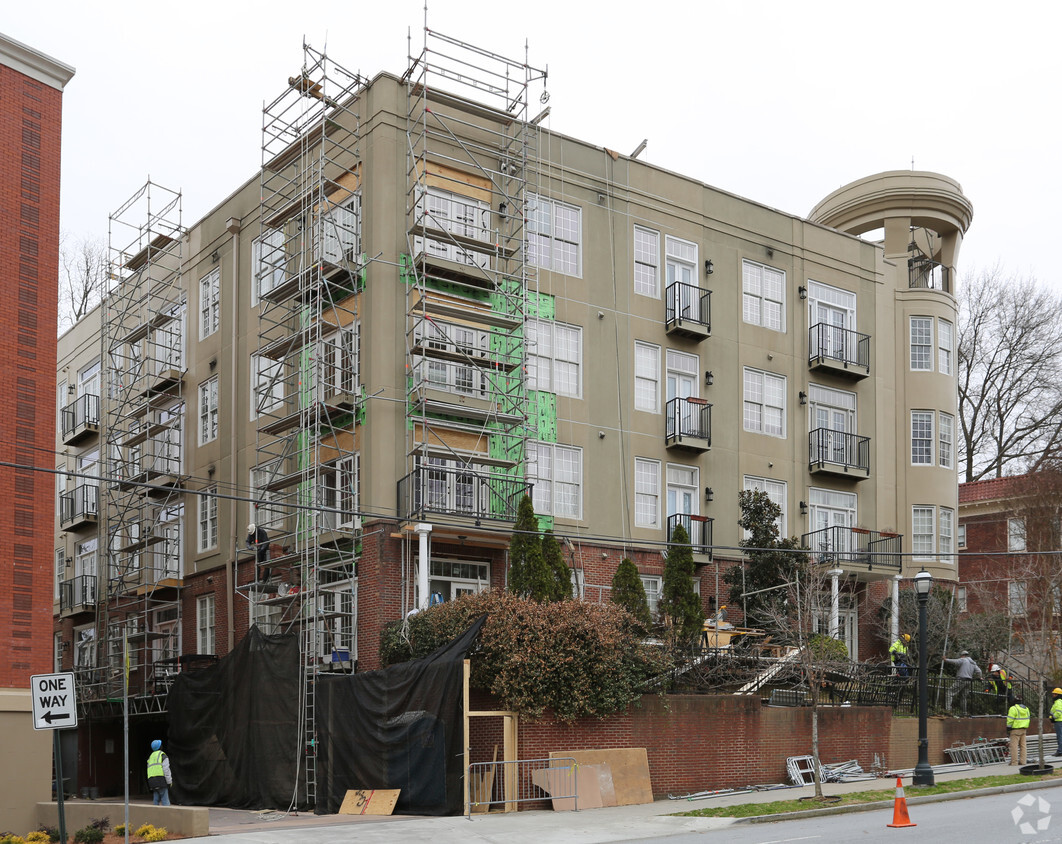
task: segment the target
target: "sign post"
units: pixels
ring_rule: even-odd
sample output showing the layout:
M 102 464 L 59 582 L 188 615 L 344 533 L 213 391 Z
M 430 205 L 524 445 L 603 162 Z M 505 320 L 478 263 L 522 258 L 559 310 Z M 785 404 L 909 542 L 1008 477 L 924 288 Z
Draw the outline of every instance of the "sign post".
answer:
M 74 676 L 72 672 L 31 675 L 31 686 L 33 725 L 35 730 L 52 730 L 55 765 L 55 787 L 57 800 L 60 840 L 66 841 L 65 818 L 65 792 L 59 736 L 59 729 L 75 728 L 78 724 Z

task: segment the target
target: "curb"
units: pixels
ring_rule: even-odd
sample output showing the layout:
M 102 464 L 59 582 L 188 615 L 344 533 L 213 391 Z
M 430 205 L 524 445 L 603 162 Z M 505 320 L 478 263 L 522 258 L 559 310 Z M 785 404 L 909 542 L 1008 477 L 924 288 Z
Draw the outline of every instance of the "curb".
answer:
M 915 805 L 951 801 L 976 797 L 1015 792 L 1024 792 L 1062 786 L 1062 780 L 1034 780 L 1027 784 L 1021 783 L 933 795 L 915 796 L 905 798 L 908 805 Z M 753 816 L 733 819 L 733 823 L 763 823 L 791 819 L 802 819 L 886 809 L 894 806 L 894 799 L 830 808 L 814 809 L 801 811 Z

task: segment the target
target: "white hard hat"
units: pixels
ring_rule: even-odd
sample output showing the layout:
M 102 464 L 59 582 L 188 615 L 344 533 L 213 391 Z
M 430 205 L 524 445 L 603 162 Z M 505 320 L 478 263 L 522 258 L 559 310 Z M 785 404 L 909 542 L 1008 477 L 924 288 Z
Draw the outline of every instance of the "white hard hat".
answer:
M 997 671 L 1001 670 L 1001 667 L 997 664 L 992 664 L 989 670 L 992 671 Z
M 248 526 L 248 533 L 254 533 L 256 529 L 256 525 L 254 523 L 250 523 Z

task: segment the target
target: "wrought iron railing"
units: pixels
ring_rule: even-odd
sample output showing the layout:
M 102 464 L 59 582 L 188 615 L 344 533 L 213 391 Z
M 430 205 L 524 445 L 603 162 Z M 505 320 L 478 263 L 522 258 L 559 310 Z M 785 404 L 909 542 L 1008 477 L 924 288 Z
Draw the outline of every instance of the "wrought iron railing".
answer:
M 712 555 L 713 533 L 713 519 L 705 516 L 688 514 L 674 514 L 667 517 L 667 536 L 670 544 L 676 526 L 681 525 L 686 530 L 692 550 L 696 554 L 707 555 L 710 559 Z
M 678 321 L 694 323 L 705 327 L 710 331 L 711 325 L 710 302 L 711 291 L 683 282 L 674 282 L 665 289 L 665 313 L 667 325 Z
M 820 467 L 825 464 L 832 464 L 869 473 L 870 467 L 870 438 L 854 434 L 841 432 L 826 428 L 817 428 L 809 432 L 809 464 L 813 467 Z
M 666 434 L 668 441 L 674 440 L 678 441 L 689 439 L 702 441 L 703 445 L 711 447 L 711 404 L 701 399 L 689 397 L 687 398 L 674 398 L 667 401 L 665 410 Z
M 61 493 L 59 497 L 60 511 L 60 524 L 65 524 L 90 518 L 94 519 L 98 517 L 99 503 L 99 490 L 97 484 L 82 484 L 68 492 Z
M 91 394 L 85 394 L 63 408 L 61 412 L 62 428 L 62 435 L 64 439 L 78 432 L 88 426 L 98 426 L 100 419 L 100 396 Z
M 853 330 L 821 322 L 812 326 L 809 330 L 809 361 L 813 363 L 824 359 L 837 362 L 847 368 L 853 366 L 869 370 L 870 362 L 870 336 Z
M 60 606 L 61 612 L 69 611 L 79 607 L 94 607 L 97 601 L 97 579 L 95 575 L 80 575 L 70 579 L 60 582 Z
M 924 257 L 908 258 L 909 280 L 909 289 L 934 289 L 952 293 L 951 274 L 950 268 L 940 263 Z
M 400 514 L 406 518 L 425 513 L 437 513 L 479 519 L 514 521 L 520 499 L 525 494 L 530 494 L 531 486 L 525 480 L 501 474 L 486 474 L 462 468 L 422 466 L 398 481 L 398 501 Z
M 816 563 L 848 569 L 875 571 L 900 572 L 902 553 L 902 535 L 854 527 L 832 526 L 802 535 L 802 544 L 812 552 Z

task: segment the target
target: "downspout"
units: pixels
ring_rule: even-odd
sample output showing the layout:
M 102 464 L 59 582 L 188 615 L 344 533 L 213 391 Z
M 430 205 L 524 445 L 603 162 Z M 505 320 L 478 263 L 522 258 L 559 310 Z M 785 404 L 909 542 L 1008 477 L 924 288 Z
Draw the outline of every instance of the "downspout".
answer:
M 237 430 L 237 390 L 240 296 L 239 252 L 241 223 L 238 218 L 233 217 L 226 222 L 226 229 L 232 236 L 232 282 L 230 365 L 232 406 L 233 410 L 230 428 L 230 489 L 237 490 L 241 488 L 237 477 L 238 465 Z M 232 550 L 226 561 L 226 596 L 228 653 L 233 652 L 235 635 L 234 624 L 234 596 L 237 576 L 236 565 L 238 550 L 238 517 L 236 495 L 229 499 L 229 516 L 232 539 Z

